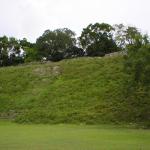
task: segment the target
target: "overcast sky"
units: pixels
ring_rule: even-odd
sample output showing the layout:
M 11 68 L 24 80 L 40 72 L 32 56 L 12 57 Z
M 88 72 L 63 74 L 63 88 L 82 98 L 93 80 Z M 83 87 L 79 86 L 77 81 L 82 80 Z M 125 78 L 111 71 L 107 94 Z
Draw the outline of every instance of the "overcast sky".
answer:
M 0 0 L 0 36 L 5 35 L 10 36 L 14 36 L 18 38 L 22 38 L 25 37 L 31 41 L 35 43 L 36 38 L 40 36 L 47 28 L 52 30 L 58 28 L 66 27 L 71 29 L 79 35 L 84 27 L 86 27 L 89 23 L 93 23 L 97 22 L 101 23 L 104 22 L 112 24 L 120 23 L 124 23 L 126 25 L 134 25 L 142 30 L 142 31 L 150 33 L 150 0 Z

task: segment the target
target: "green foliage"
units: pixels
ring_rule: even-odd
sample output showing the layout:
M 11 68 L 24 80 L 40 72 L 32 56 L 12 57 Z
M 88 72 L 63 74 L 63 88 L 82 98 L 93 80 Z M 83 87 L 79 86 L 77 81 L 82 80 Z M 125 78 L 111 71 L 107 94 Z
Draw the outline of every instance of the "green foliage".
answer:
M 80 43 L 85 50 L 86 48 L 87 55 L 90 56 L 104 56 L 105 54 L 117 51 L 118 49 L 114 40 L 113 39 L 112 31 L 114 30 L 111 25 L 103 23 L 102 24 L 96 23 L 93 25 L 94 24 L 90 24 L 87 28 L 83 29 L 81 36 L 79 37 Z
M 8 65 L 8 53 L 7 49 L 8 45 L 8 38 L 5 36 L 1 37 L 0 38 L 0 66 Z
M 28 42 L 26 38 L 23 38 L 23 39 L 19 41 L 21 46 L 23 47 L 21 48 L 28 47 L 30 48 L 34 46 L 34 44 L 33 44 L 29 42 Z
M 104 23 L 94 23 L 96 24 L 91 24 L 84 28 L 81 35 L 78 39 L 78 45 L 74 32 L 67 28 L 62 28 L 51 31 L 52 30 L 47 30 L 37 39 L 36 43 L 31 43 L 25 38 L 19 40 L 13 37 L 9 38 L 5 36 L 0 38 L 0 66 L 16 65 L 21 63 L 34 61 L 37 60 L 44 60 L 59 61 L 66 58 L 72 58 L 86 56 L 104 56 L 105 54 L 112 53 L 121 50 L 126 51 L 130 47 L 136 44 L 136 46 L 140 47 L 147 44 L 149 42 L 149 38 L 147 34 L 143 34 L 135 27 L 129 26 L 125 26 L 122 24 L 112 26 L 108 24 Z
M 40 56 L 39 58 L 38 53 L 35 47 L 24 47 L 25 55 L 25 59 L 24 57 L 26 63 L 27 62 L 31 62 L 39 60 Z
M 22 63 L 24 62 L 23 57 L 22 55 L 21 57 L 21 46 L 19 42 L 16 38 L 12 37 L 9 38 L 5 36 L 1 37 L 0 38 L 0 66 L 16 65 L 17 64 Z
M 129 103 L 132 107 L 132 111 L 131 112 L 135 119 L 140 122 L 147 120 L 147 123 L 150 122 L 150 77 L 150 45 L 146 45 L 139 48 L 138 48 L 136 44 L 128 49 L 128 54 L 125 60 L 125 70 L 130 76 L 131 77 L 127 79 L 125 83 L 125 96 L 126 96 Z
M 38 52 L 41 57 L 45 57 L 50 60 L 54 61 L 58 61 L 62 59 L 63 59 L 64 51 L 70 47 L 74 46 L 76 44 L 75 33 L 69 29 L 65 28 L 62 29 L 57 29 L 53 31 L 47 30 L 46 30 L 42 36 L 37 39 L 36 44 Z
M 115 41 L 117 45 L 121 50 L 125 50 L 129 47 L 131 46 L 135 46 L 135 45 L 139 47 L 142 47 L 140 46 L 148 44 L 149 40 L 148 38 L 149 38 L 147 34 L 142 34 L 136 27 L 130 26 L 125 26 L 122 24 L 118 24 L 114 25 L 114 31 L 115 29 L 113 36 L 114 34 Z

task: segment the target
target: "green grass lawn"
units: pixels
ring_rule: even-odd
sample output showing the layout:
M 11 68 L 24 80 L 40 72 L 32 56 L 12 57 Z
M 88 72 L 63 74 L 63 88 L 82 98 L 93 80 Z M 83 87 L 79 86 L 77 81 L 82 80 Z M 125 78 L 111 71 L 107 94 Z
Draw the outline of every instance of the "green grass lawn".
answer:
M 40 125 L 25 125 L 13 123 L 5 121 L 0 121 L 0 150 L 150 150 L 150 130 L 137 129 L 133 129 L 114 126 L 101 125 L 99 126 L 76 125 Z

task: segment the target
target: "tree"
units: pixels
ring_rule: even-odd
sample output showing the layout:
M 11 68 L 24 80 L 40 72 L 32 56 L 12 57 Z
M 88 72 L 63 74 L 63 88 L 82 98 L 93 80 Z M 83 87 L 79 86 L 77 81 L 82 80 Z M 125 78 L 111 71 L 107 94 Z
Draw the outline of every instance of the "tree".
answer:
M 4 66 L 8 65 L 8 49 L 7 51 L 8 43 L 8 38 L 5 36 L 1 37 L 0 38 L 0 66 Z
M 21 39 L 23 40 L 19 40 L 19 42 L 22 48 L 27 47 L 31 48 L 34 47 L 34 44 L 29 42 L 26 38 Z
M 25 52 L 24 57 L 25 62 L 27 62 L 38 61 L 39 59 L 38 53 L 35 47 L 35 46 L 31 47 L 26 47 L 22 48 L 24 49 L 24 54 Z
M 11 37 L 9 39 L 8 49 L 9 53 L 9 65 L 16 65 L 20 63 L 23 63 L 24 61 L 24 59 L 21 54 L 21 46 L 19 42 L 19 40 L 15 39 L 17 38 Z
M 114 30 L 112 26 L 108 24 L 104 23 L 100 24 L 98 23 L 93 24 L 95 25 L 91 24 L 87 26 L 89 27 L 84 28 L 80 37 L 79 38 L 80 43 L 83 48 L 86 49 L 87 55 L 90 56 L 102 56 L 108 53 L 114 52 L 119 50 L 118 49 L 117 46 L 113 38 L 112 31 Z
M 141 34 L 136 27 L 134 27 L 128 26 L 127 30 L 125 31 L 126 35 L 126 40 L 129 45 L 131 45 L 135 44 L 137 36 L 140 36 Z
M 47 30 L 46 30 L 42 36 L 37 39 L 36 43 L 38 52 L 42 59 L 42 57 L 45 57 L 53 61 L 57 61 L 62 59 L 65 51 L 67 49 L 70 47 L 74 46 L 76 44 L 75 33 L 69 29 L 65 28 L 61 29 L 57 29 L 53 31 Z
M 125 58 L 125 70 L 128 75 L 128 77 L 125 81 L 125 95 L 127 103 L 132 107 L 131 113 L 134 118 L 135 121 L 135 119 L 139 122 L 145 122 L 149 123 L 150 119 L 150 74 L 150 44 L 148 43 L 148 39 L 145 38 L 147 37 L 143 37 L 143 40 L 142 40 L 140 36 L 138 40 L 137 38 L 136 41 L 130 41 L 132 44 L 128 48 L 128 54 Z M 142 43 L 138 41 L 145 41 L 147 42 L 142 44 Z M 150 126 L 150 124 L 146 124 L 149 126 Z M 134 46 L 133 42 L 135 42 Z
M 2 66 L 15 65 L 19 63 L 23 63 L 24 61 L 24 59 L 22 55 L 21 54 L 21 46 L 19 42 L 19 40 L 15 39 L 17 38 L 11 37 L 9 38 L 5 36 L 1 37 L 0 38 L 0 66 Z
M 133 45 L 133 46 L 138 45 L 138 47 L 140 47 L 145 44 L 145 46 L 148 42 L 148 35 L 146 34 L 143 35 L 136 27 L 130 26 L 125 26 L 122 24 L 118 24 L 114 25 L 114 30 L 115 28 L 114 34 L 114 38 L 118 47 L 122 50 L 125 50 L 126 49 L 127 51 L 128 47 L 129 47 Z
M 117 45 L 121 50 L 124 50 L 126 46 L 126 26 L 125 26 L 122 24 L 116 24 L 113 26 L 115 30 L 114 31 L 114 38 Z
M 39 60 L 39 58 L 36 47 L 34 43 L 30 43 L 26 38 L 21 39 L 23 40 L 19 40 L 20 45 L 22 49 L 24 52 L 24 58 L 25 62 L 30 62 Z

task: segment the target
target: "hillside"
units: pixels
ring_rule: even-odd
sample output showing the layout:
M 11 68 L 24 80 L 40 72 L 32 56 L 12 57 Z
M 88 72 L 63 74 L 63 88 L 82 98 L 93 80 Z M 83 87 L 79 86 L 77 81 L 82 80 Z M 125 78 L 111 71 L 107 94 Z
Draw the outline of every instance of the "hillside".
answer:
M 125 100 L 123 96 L 123 83 L 126 76 L 123 72 L 123 59 L 119 56 L 114 57 L 96 58 L 83 58 L 64 60 L 60 62 L 54 63 L 49 62 L 44 64 L 38 63 L 34 63 L 22 66 L 12 67 L 0 68 L 0 117 L 3 118 L 12 119 L 18 122 L 35 123 L 81 123 L 94 124 L 116 122 L 114 123 L 123 122 L 135 122 L 134 118 L 130 114 L 131 108 L 127 105 Z

